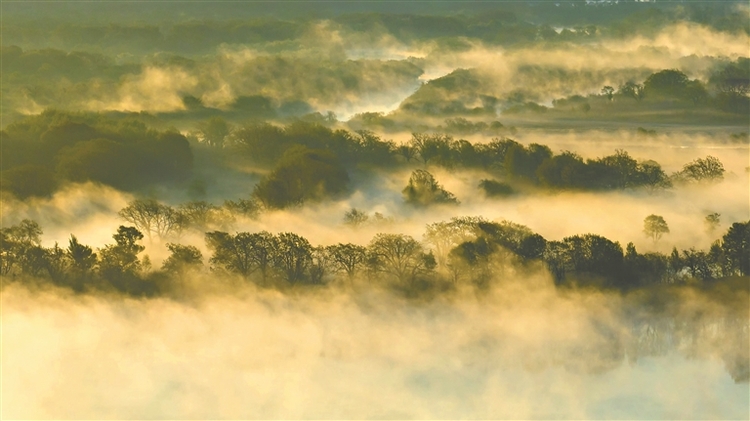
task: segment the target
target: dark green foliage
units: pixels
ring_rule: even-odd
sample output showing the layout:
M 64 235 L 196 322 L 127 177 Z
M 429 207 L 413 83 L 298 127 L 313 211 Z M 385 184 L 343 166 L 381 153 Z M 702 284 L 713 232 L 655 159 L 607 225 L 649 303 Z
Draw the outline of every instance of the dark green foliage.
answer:
M 619 244 L 597 235 L 589 234 L 567 237 L 560 241 L 547 241 L 527 227 L 507 221 L 491 222 L 475 217 L 462 217 L 428 225 L 424 240 L 434 249 L 426 248 L 410 236 L 397 234 L 377 234 L 366 248 L 352 243 L 313 247 L 305 238 L 293 233 L 283 233 L 276 236 L 266 232 L 228 234 L 218 231 L 206 233 L 206 243 L 212 254 L 209 260 L 213 270 L 226 270 L 266 287 L 286 287 L 296 285 L 323 285 L 343 273 L 351 283 L 362 269 L 368 269 L 368 279 L 381 279 L 394 291 L 412 297 L 453 288 L 442 279 L 447 274 L 456 282 L 466 280 L 479 289 L 485 289 L 500 281 L 505 270 L 534 269 L 533 262 L 544 261 L 559 286 L 629 290 L 654 288 L 662 284 L 692 284 L 708 286 L 746 277 L 750 271 L 750 221 L 733 224 L 721 240 L 714 242 L 708 251 L 692 248 L 680 251 L 675 248 L 669 256 L 658 253 L 639 254 L 631 242 L 624 253 Z M 25 282 L 48 282 L 80 292 L 115 291 L 136 296 L 170 293 L 168 284 L 156 284 L 155 280 L 181 276 L 202 267 L 202 254 L 195 246 L 167 243 L 170 255 L 164 262 L 162 272 L 150 273 L 147 255 L 141 259 L 143 234 L 134 227 L 120 226 L 114 236 L 115 243 L 100 249 L 98 255 L 71 235 L 68 248 L 41 246 L 41 228 L 33 221 L 26 220 L 0 231 L 0 268 L 7 279 Z
M 629 243 L 626 248 L 626 252 L 623 261 L 624 271 L 622 288 L 646 287 L 666 282 L 667 278 L 669 265 L 667 256 L 661 254 L 655 253 L 638 254 L 633 243 Z
M 62 178 L 75 182 L 97 181 L 121 189 L 128 189 L 134 187 L 134 179 L 138 177 L 135 172 L 138 160 L 136 156 L 124 144 L 102 138 L 77 143 L 61 152 L 59 156 L 56 171 Z
M 492 269 L 490 265 L 492 261 L 493 254 L 497 252 L 497 246 L 487 241 L 483 236 L 473 241 L 467 241 L 458 245 L 451 250 L 447 257 L 446 265 L 451 272 L 454 283 L 465 277 L 476 286 L 482 288 L 487 288 L 490 284 L 492 277 Z
M 732 271 L 742 276 L 746 276 L 750 275 L 750 221 L 745 222 L 734 222 L 722 239 L 722 247 Z
M 219 148 L 223 146 L 225 139 L 229 134 L 231 128 L 223 118 L 219 117 L 213 117 L 208 120 L 198 125 L 202 141 L 210 146 Z
M 233 148 L 250 157 L 257 162 L 270 164 L 279 159 L 283 154 L 285 150 L 291 146 L 287 140 L 283 129 L 277 126 L 267 123 L 253 124 L 247 125 L 237 130 L 233 133 L 232 140 Z
M 417 153 L 424 164 L 435 163 L 450 167 L 452 164 L 452 159 L 451 154 L 454 141 L 451 137 L 442 135 L 436 135 L 413 133 L 409 145 Z
M 411 175 L 408 184 L 402 192 L 406 203 L 417 206 L 426 206 L 434 204 L 457 204 L 459 203 L 453 194 L 443 189 L 430 173 L 424 170 L 414 170 Z
M 114 236 L 115 244 L 106 246 L 99 251 L 99 276 L 118 291 L 134 295 L 152 295 L 157 291 L 154 284 L 140 277 L 146 259 L 142 260 L 137 256 L 146 249 L 137 242 L 143 239 L 143 235 L 140 231 L 133 227 L 120 226 Z
M 75 236 L 71 235 L 67 252 L 71 260 L 73 268 L 81 272 L 87 272 L 93 269 L 97 261 L 97 256 L 89 246 L 80 244 Z
M 335 155 L 325 150 L 312 150 L 302 146 L 296 146 L 287 151 L 272 172 L 261 180 L 254 190 L 253 195 L 268 208 L 283 208 L 300 204 L 306 201 L 319 201 L 329 198 L 339 196 L 347 191 L 349 180 L 348 174 Z
M 79 115 L 49 111 L 11 124 L 7 127 L 2 141 L 3 187 L 21 196 L 47 195 L 56 187 L 54 180 L 80 182 L 91 181 L 103 183 L 123 190 L 132 190 L 156 183 L 185 180 L 192 171 L 192 153 L 186 138 L 177 132 L 157 132 L 134 120 L 115 121 L 96 115 Z M 22 176 L 35 178 L 36 183 L 22 182 Z M 37 174 L 30 174 L 32 168 L 45 167 Z
M 599 190 L 607 190 L 633 188 L 645 188 L 649 190 L 671 187 L 669 179 L 658 164 L 653 161 L 638 162 L 625 151 L 617 150 L 615 154 L 598 159 L 585 161 L 579 156 L 568 151 L 545 160 L 537 169 L 536 174 L 540 183 L 545 186 L 561 189 Z
M 203 259 L 202 253 L 194 246 L 169 243 L 166 245 L 171 254 L 163 263 L 162 268 L 165 271 L 173 273 L 181 273 L 199 268 L 203 265 L 202 259 Z
M 646 97 L 653 98 L 680 98 L 684 97 L 686 88 L 689 80 L 685 74 L 678 70 L 671 69 L 660 71 L 649 76 L 644 82 L 644 92 Z
M 573 271 L 593 273 L 597 275 L 606 276 L 616 274 L 621 270 L 623 255 L 622 247 L 617 243 L 600 236 L 591 234 L 563 238 L 563 242 L 568 248 L 569 257 L 572 264 Z
M 750 90 L 750 58 L 740 57 L 736 62 L 728 64 L 721 70 L 711 75 L 709 81 L 719 92 L 730 95 L 746 95 Z
M 636 101 L 640 101 L 645 95 L 644 86 L 636 83 L 632 81 L 628 81 L 619 88 L 618 93 L 623 96 L 635 99 Z
M 28 164 L 15 167 L 0 173 L 0 182 L 2 189 L 11 192 L 18 198 L 23 199 L 34 196 L 39 197 L 49 196 L 57 189 L 57 183 L 54 172 L 47 167 L 39 165 Z
M 484 192 L 487 197 L 505 197 L 513 195 L 515 193 L 513 189 L 510 185 L 506 183 L 488 179 L 483 179 L 479 184 L 479 188 L 481 188 Z
M 38 256 L 38 249 L 40 248 L 42 231 L 37 223 L 28 219 L 24 219 L 19 224 L 0 230 L 0 275 L 4 276 L 13 273 L 15 269 L 31 268 L 33 259 Z
M 741 57 L 736 62 L 730 63 L 721 70 L 711 75 L 709 82 L 718 92 L 715 100 L 717 107 L 725 111 L 743 115 L 747 115 L 750 111 L 750 99 L 747 95 L 750 90 L 750 59 Z
M 305 238 L 293 233 L 282 233 L 277 236 L 276 250 L 273 255 L 274 266 L 282 273 L 285 280 L 290 284 L 295 284 L 304 282 L 308 280 L 314 281 L 316 279 L 308 277 L 308 270 L 312 267 L 313 248 Z
M 477 232 L 478 236 L 493 244 L 500 246 L 511 251 L 520 257 L 529 260 L 541 258 L 544 252 L 546 245 L 546 240 L 539 235 L 532 232 L 528 227 L 507 221 L 503 221 L 498 223 L 481 221 L 477 225 Z
M 238 233 L 234 236 L 224 232 L 215 232 L 206 233 L 206 245 L 213 253 L 209 262 L 231 272 L 237 273 L 246 278 L 255 271 L 259 271 L 261 276 L 261 282 L 265 283 L 277 249 L 278 239 L 266 231 L 255 233 Z
M 586 166 L 581 157 L 571 152 L 564 152 L 560 155 L 557 155 L 544 161 L 537 169 L 536 174 L 540 182 L 543 186 L 561 189 L 565 189 L 576 188 L 584 185 L 589 182 L 586 172 Z
M 209 260 L 211 264 L 218 265 L 231 272 L 234 272 L 246 277 L 254 270 L 252 257 L 256 247 L 256 240 L 248 233 L 239 233 L 233 236 L 226 232 L 214 232 L 206 233 L 206 246 L 214 253 Z
M 536 144 L 532 144 L 527 148 L 517 143 L 510 146 L 504 155 L 503 166 L 505 173 L 509 176 L 532 182 L 536 182 L 538 178 L 536 172 L 537 168 L 546 160 L 553 156 L 552 152 L 547 146 Z

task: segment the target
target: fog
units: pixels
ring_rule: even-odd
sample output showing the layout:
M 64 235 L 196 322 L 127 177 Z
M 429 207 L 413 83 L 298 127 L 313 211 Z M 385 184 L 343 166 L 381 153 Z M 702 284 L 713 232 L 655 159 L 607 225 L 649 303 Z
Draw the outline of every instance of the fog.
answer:
M 0 97 L 0 309 L 2 319 L 0 419 L 750 419 L 750 146 L 748 142 L 750 10 L 745 3 L 444 3 L 394 5 L 388 2 L 303 2 L 294 6 L 244 3 L 102 3 L 82 5 L 62 1 L 42 7 L 27 1 L 4 5 Z
M 624 317 L 627 302 L 608 294 L 560 294 L 542 273 L 519 278 L 507 277 L 497 292 L 477 298 L 470 295 L 418 305 L 375 290 L 287 294 L 246 288 L 196 297 L 190 302 L 73 296 L 66 293 L 6 288 L 3 295 L 3 416 L 10 418 L 239 418 L 246 419 L 291 418 L 426 419 L 445 418 L 544 419 L 625 418 L 648 419 L 734 419 L 748 416 L 748 383 L 734 383 L 721 358 L 747 358 L 747 341 L 728 339 L 742 331 L 747 340 L 747 320 L 738 315 L 716 313 L 717 306 L 696 295 L 685 301 L 683 312 L 703 315 L 679 331 L 669 332 L 670 322 L 662 316 L 630 321 Z M 744 327 L 732 334 L 732 325 L 718 317 L 739 317 Z M 226 282 L 209 277 L 199 282 Z
M 746 55 L 750 35 L 725 32 L 691 22 L 682 22 L 659 28 L 653 34 L 636 34 L 623 38 L 599 36 L 518 46 L 493 45 L 477 38 L 457 37 L 452 45 L 443 39 L 401 39 L 384 28 L 367 33 L 327 19 L 303 25 L 296 36 L 288 40 L 250 43 L 223 42 L 203 54 L 192 56 L 164 52 L 151 54 L 114 57 L 107 53 L 86 57 L 78 66 L 97 75 L 84 81 L 67 69 L 80 53 L 75 49 L 70 51 L 42 50 L 26 47 L 7 83 L 18 88 L 5 93 L 3 101 L 7 109 L 23 114 L 36 113 L 47 107 L 96 111 L 122 111 L 159 113 L 185 111 L 183 97 L 189 95 L 200 99 L 205 107 L 229 110 L 241 97 L 264 97 L 283 112 L 284 104 L 305 103 L 304 111 L 334 111 L 342 120 L 364 111 L 390 112 L 416 92 L 422 83 L 444 76 L 458 69 L 476 69 L 474 75 L 482 86 L 479 91 L 442 93 L 443 100 L 476 101 L 477 92 L 503 99 L 518 91 L 528 99 L 548 104 L 554 99 L 567 96 L 596 93 L 605 85 L 617 87 L 630 80 L 643 80 L 654 70 L 676 68 L 705 83 L 717 66 Z

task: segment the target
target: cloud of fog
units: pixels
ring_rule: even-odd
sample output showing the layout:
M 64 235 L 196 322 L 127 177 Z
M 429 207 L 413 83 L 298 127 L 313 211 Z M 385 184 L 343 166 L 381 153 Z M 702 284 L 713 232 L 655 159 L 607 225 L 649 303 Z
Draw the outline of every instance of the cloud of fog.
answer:
M 529 99 L 546 103 L 556 98 L 579 94 L 585 95 L 599 92 L 604 84 L 617 87 L 630 80 L 641 81 L 654 71 L 676 68 L 685 72 L 691 77 L 706 81 L 718 60 L 734 59 L 747 56 L 750 46 L 750 36 L 716 31 L 694 23 L 681 22 L 664 28 L 651 37 L 639 35 L 625 39 L 604 38 L 583 43 L 564 42 L 552 43 L 541 43 L 521 48 L 508 48 L 486 45 L 476 40 L 462 40 L 468 47 L 457 51 L 447 51 L 434 42 L 421 44 L 425 78 L 434 79 L 448 74 L 456 69 L 476 68 L 479 79 L 482 83 L 481 93 L 492 95 L 502 98 L 514 91 L 519 90 L 525 93 Z
M 178 58 L 161 60 L 152 56 L 143 58 L 140 69 L 112 68 L 109 73 L 127 72 L 121 77 L 108 79 L 106 75 L 74 84 L 64 77 L 50 79 L 45 73 L 44 80 L 55 80 L 54 84 L 39 83 L 22 95 L 10 93 L 5 103 L 21 112 L 32 112 L 50 106 L 105 110 L 164 112 L 184 110 L 183 96 L 191 95 L 201 99 L 204 105 L 226 109 L 242 96 L 266 96 L 276 105 L 300 101 L 319 111 L 331 110 L 344 119 L 363 111 L 390 111 L 419 88 L 420 83 L 443 76 L 457 69 L 474 69 L 482 84 L 481 93 L 503 98 L 515 91 L 521 91 L 530 100 L 548 103 L 553 99 L 576 94 L 596 93 L 605 85 L 617 86 L 629 80 L 641 80 L 655 70 L 677 68 L 705 81 L 718 62 L 748 55 L 749 35 L 719 32 L 697 24 L 684 22 L 665 27 L 652 36 L 639 35 L 626 39 L 600 38 L 592 41 L 541 43 L 519 47 L 490 46 L 470 37 L 453 39 L 460 47 L 448 46 L 444 40 L 400 40 L 379 25 L 369 31 L 357 31 L 343 25 L 322 20 L 308 25 L 300 38 L 278 41 L 220 45 L 214 53 L 190 59 Z
M 548 276 L 539 273 L 501 279 L 498 290 L 478 297 L 470 293 L 425 303 L 410 302 L 365 286 L 345 293 L 332 289 L 285 294 L 246 286 L 217 293 L 199 293 L 193 300 L 181 302 L 164 299 L 138 300 L 115 297 L 70 296 L 55 290 L 31 292 L 15 285 L 3 290 L 3 416 L 9 418 L 117 418 L 352 419 L 435 419 L 442 418 L 495 419 L 593 419 L 616 418 L 645 419 L 706 419 L 746 418 L 748 414 L 748 383 L 734 383 L 721 358 L 743 356 L 740 342 L 723 340 L 735 334 L 731 326 L 732 314 L 699 297 L 685 296 L 680 308 L 669 315 L 628 318 L 624 310 L 633 306 L 614 294 L 555 291 Z M 227 280 L 206 276 L 199 280 L 206 290 L 209 284 L 227 284 Z M 670 329 L 670 317 L 683 326 L 680 330 Z M 652 343 L 666 347 L 655 352 Z
M 177 67 L 173 68 L 145 67 L 139 75 L 130 75 L 122 81 L 114 98 L 108 100 L 93 100 L 89 103 L 87 108 L 91 110 L 141 111 L 160 112 L 182 110 L 184 106 L 181 94 L 195 87 L 198 82 L 196 75 L 191 75 L 183 69 Z
M 2 226 L 6 227 L 17 224 L 24 219 L 34 220 L 40 225 L 44 232 L 42 240 L 44 246 L 51 246 L 56 242 L 65 248 L 72 233 L 83 243 L 98 246 L 112 242 L 112 235 L 123 222 L 117 217 L 117 212 L 127 205 L 128 201 L 132 200 L 132 196 L 109 187 L 90 183 L 84 184 L 70 184 L 59 190 L 50 198 L 31 198 L 23 201 L 3 199 Z

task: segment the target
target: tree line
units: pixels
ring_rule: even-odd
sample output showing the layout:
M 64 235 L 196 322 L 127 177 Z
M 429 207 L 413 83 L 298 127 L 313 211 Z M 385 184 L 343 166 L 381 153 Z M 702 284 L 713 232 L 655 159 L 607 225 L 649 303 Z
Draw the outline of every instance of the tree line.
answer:
M 128 191 L 138 191 L 159 183 L 186 183 L 192 176 L 194 154 L 217 157 L 216 161 L 206 160 L 206 165 L 230 166 L 238 160 L 249 161 L 270 171 L 251 190 L 254 198 L 267 208 L 283 208 L 345 195 L 351 190 L 350 175 L 353 171 L 419 166 L 408 185 L 433 183 L 427 170 L 430 166 L 484 170 L 494 178 L 477 182 L 488 195 L 512 194 L 515 186 L 526 185 L 552 189 L 603 190 L 638 188 L 656 190 L 670 187 L 674 183 L 721 180 L 725 171 L 720 160 L 709 156 L 686 164 L 683 170 L 670 176 L 653 160 L 638 161 L 622 150 L 597 159 L 585 159 L 569 150 L 555 154 L 548 146 L 537 144 L 524 145 L 510 138 L 494 138 L 489 142 L 476 144 L 444 134 L 414 133 L 404 145 L 383 139 L 369 131 L 352 132 L 303 121 L 296 121 L 282 127 L 268 123 L 251 123 L 235 129 L 218 117 L 201 124 L 196 132 L 188 138 L 174 130 L 156 131 L 134 117 L 116 119 L 94 114 L 76 114 L 49 111 L 9 125 L 2 133 L 2 188 L 21 198 L 49 195 L 63 183 L 93 181 Z M 449 192 L 438 192 L 432 196 L 438 202 L 453 202 Z M 415 190 L 410 203 L 429 203 Z
M 627 104 L 628 100 L 642 107 L 662 107 L 672 105 L 708 106 L 730 113 L 744 115 L 750 112 L 750 99 L 747 95 L 750 90 L 750 59 L 742 57 L 716 68 L 705 83 L 697 79 L 691 79 L 682 71 L 675 69 L 666 69 L 653 73 L 641 82 L 629 80 L 616 87 L 607 85 L 603 87 L 598 95 L 591 95 L 587 98 L 577 95 L 552 101 L 556 109 L 569 109 L 587 112 L 591 111 L 589 100 L 605 100 L 610 103 L 619 104 Z M 511 111 L 533 110 L 535 106 L 541 107 L 533 103 L 526 103 Z M 600 110 L 617 111 L 617 107 L 600 105 Z M 541 108 L 536 111 L 545 111 Z
M 325 286 L 367 282 L 385 287 L 408 296 L 447 293 L 462 284 L 485 290 L 508 276 L 520 276 L 546 267 L 560 289 L 572 286 L 626 291 L 660 285 L 720 282 L 724 279 L 750 276 L 750 221 L 733 223 L 722 237 L 705 250 L 673 250 L 671 254 L 639 253 L 631 242 L 623 249 L 619 243 L 595 234 L 576 235 L 557 240 L 548 240 L 525 226 L 508 221 L 492 222 L 480 217 L 458 217 L 427 225 L 422 242 L 408 235 L 379 233 L 365 246 L 348 242 L 316 247 L 299 234 L 291 233 L 207 231 L 204 235 L 207 257 L 194 245 L 166 243 L 169 254 L 159 269 L 153 269 L 142 242 L 145 234 L 133 226 L 120 226 L 113 236 L 114 242 L 95 250 L 71 235 L 67 247 L 41 245 L 42 229 L 35 221 L 26 220 L 0 231 L 0 274 L 8 281 L 50 283 L 81 292 L 111 291 L 140 296 L 168 294 L 174 283 L 184 276 L 211 273 L 222 279 L 236 277 L 263 287 Z
M 355 169 L 388 168 L 419 165 L 423 168 L 413 171 L 407 190 L 420 183 L 432 190 L 435 183 L 427 170 L 431 165 L 446 168 L 481 169 L 500 179 L 479 180 L 478 184 L 489 196 L 513 193 L 512 185 L 527 185 L 558 190 L 608 190 L 640 188 L 652 191 L 671 187 L 676 183 L 715 181 L 722 180 L 725 170 L 718 158 L 710 156 L 687 163 L 682 170 L 670 175 L 666 174 L 658 163 L 652 160 L 637 161 L 624 150 L 617 150 L 614 154 L 595 159 L 584 159 L 574 152 L 566 151 L 556 154 L 547 146 L 534 143 L 526 146 L 510 138 L 495 138 L 486 143 L 474 143 L 445 134 L 427 133 L 413 133 L 409 142 L 399 144 L 383 139 L 369 131 L 350 132 L 342 129 L 335 130 L 318 124 L 298 121 L 282 127 L 267 123 L 256 123 L 234 129 L 228 127 L 218 132 L 220 136 L 200 132 L 198 136 L 217 151 L 234 159 L 247 159 L 256 164 L 270 166 L 274 170 L 254 189 L 254 197 L 271 208 L 282 208 L 313 200 L 344 194 L 348 189 L 349 173 Z M 453 202 L 449 192 L 434 194 L 437 203 Z M 425 204 L 417 192 L 408 193 L 407 201 Z
M 50 110 L 9 125 L 0 134 L 2 141 L 0 159 L 2 163 L 2 188 L 21 198 L 50 195 L 64 182 L 97 182 L 127 191 L 137 190 L 156 183 L 184 181 L 192 174 L 193 154 L 186 137 L 175 130 L 158 131 L 147 127 L 145 123 L 132 119 L 114 119 L 95 114 L 73 114 Z

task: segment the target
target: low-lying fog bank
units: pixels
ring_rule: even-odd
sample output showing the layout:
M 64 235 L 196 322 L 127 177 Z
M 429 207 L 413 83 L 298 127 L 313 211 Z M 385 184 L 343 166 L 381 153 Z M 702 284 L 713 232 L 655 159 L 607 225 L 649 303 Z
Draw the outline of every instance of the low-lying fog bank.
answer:
M 321 418 L 428 419 L 453 418 L 484 419 L 608 419 L 744 419 L 748 417 L 747 348 L 748 320 L 741 307 L 733 310 L 698 294 L 687 291 L 668 307 L 657 311 L 635 298 L 600 292 L 557 291 L 545 275 L 530 275 L 527 279 L 505 280 L 498 289 L 480 297 L 472 294 L 426 303 L 410 302 L 368 287 L 344 293 L 340 290 L 288 293 L 246 287 L 195 297 L 185 302 L 71 295 L 58 290 L 31 292 L 15 285 L 3 291 L 3 416 L 7 418 L 150 419 L 168 418 L 303 419 Z

